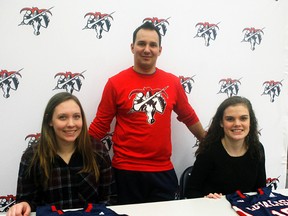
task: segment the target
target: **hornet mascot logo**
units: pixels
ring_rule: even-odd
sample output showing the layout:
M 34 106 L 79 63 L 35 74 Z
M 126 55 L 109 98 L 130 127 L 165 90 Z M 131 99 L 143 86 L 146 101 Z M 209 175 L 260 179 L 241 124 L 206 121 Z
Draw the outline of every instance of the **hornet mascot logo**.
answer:
M 164 87 L 166 88 L 160 89 L 152 89 L 149 87 L 145 87 L 142 89 L 136 89 L 132 91 L 129 95 L 129 100 L 134 94 L 136 95 L 133 101 L 133 104 L 131 110 L 129 111 L 130 113 L 137 112 L 143 112 L 145 113 L 147 117 L 147 122 L 152 125 L 156 121 L 154 117 L 156 112 L 160 113 L 160 114 L 164 113 L 166 106 L 166 102 L 163 96 L 164 95 L 167 99 L 168 95 L 165 91 L 169 86 Z
M 40 28 L 42 27 L 47 28 L 50 21 L 48 14 L 51 15 L 53 14 L 49 11 L 54 7 L 52 7 L 48 9 L 38 9 L 37 7 L 34 7 L 30 8 L 25 8 L 21 9 L 20 13 L 23 13 L 21 12 L 25 11 L 22 22 L 17 26 L 24 25 L 32 25 L 34 30 L 34 35 L 38 36 L 40 33 Z
M 30 134 L 25 137 L 25 141 L 28 140 L 28 147 L 29 147 L 38 143 L 40 139 L 41 135 L 41 133 L 37 133 L 35 134 Z
M 64 72 L 57 73 L 54 77 L 54 80 L 57 76 L 58 77 L 57 84 L 55 88 L 52 90 L 59 89 L 65 89 L 67 93 L 68 92 L 72 94 L 74 90 L 79 91 L 80 91 L 82 84 L 80 77 L 81 78 L 85 79 L 86 78 L 82 75 L 86 70 L 80 73 L 74 73 L 68 72 L 64 73 Z
M 266 181 L 266 187 L 271 187 L 275 189 L 273 190 L 276 190 L 278 186 L 280 176 L 276 177 L 278 178 L 267 178 Z
M 271 81 L 266 81 L 263 83 L 264 89 L 263 93 L 261 94 L 264 95 L 270 95 L 270 102 L 272 102 L 272 104 L 275 100 L 275 96 L 279 96 L 281 91 L 282 83 L 283 80 L 279 81 L 269 80 Z
M 7 70 L 1 70 L 0 73 L 0 87 L 2 90 L 4 99 L 5 98 L 9 98 L 10 96 L 10 90 L 17 90 L 19 83 L 18 77 L 16 76 L 22 77 L 20 73 L 19 72 L 24 69 L 23 68 L 17 71 L 12 71 L 8 72 Z
M 203 38 L 205 42 L 205 46 L 209 47 L 208 46 L 210 45 L 210 41 L 213 40 L 215 40 L 217 35 L 217 30 L 219 30 L 218 24 L 220 23 L 215 24 L 211 24 L 208 22 L 198 22 L 195 27 L 197 28 L 197 33 L 194 37 L 194 38 L 198 37 L 202 37 Z
M 262 40 L 262 34 L 264 34 L 263 29 L 265 28 L 261 29 L 249 28 L 244 28 L 242 32 L 244 32 L 244 37 L 242 41 L 243 42 L 248 42 L 250 43 L 250 47 L 253 52 L 255 49 L 256 44 L 260 44 Z
M 105 137 L 101 139 L 101 142 L 105 145 L 108 150 L 108 152 L 111 148 L 113 144 L 112 138 L 113 134 L 113 132 L 108 132 Z
M 192 82 L 194 83 L 193 77 L 195 76 L 195 75 L 191 77 L 189 77 L 179 76 L 180 82 L 184 90 L 187 94 L 190 94 L 192 90 L 193 86 L 192 87 Z
M 16 200 L 16 196 L 12 195 L 8 195 L 6 196 L 0 196 L 0 212 L 7 212 L 11 206 L 15 204 Z
M 165 35 L 167 31 L 167 24 L 169 25 L 168 19 L 171 17 L 169 17 L 166 19 L 160 19 L 156 17 L 152 17 L 154 18 L 146 18 L 143 20 L 143 24 L 145 22 L 151 22 L 159 31 L 160 35 L 165 36 Z
M 86 25 L 82 30 L 87 29 L 94 29 L 96 33 L 96 38 L 101 39 L 103 31 L 108 32 L 109 32 L 111 25 L 110 19 L 114 20 L 113 19 L 113 17 L 111 15 L 115 12 L 113 12 L 109 14 L 103 14 L 99 12 L 94 12 L 96 13 L 90 12 L 85 14 L 84 18 L 88 17 L 88 19 Z
M 238 95 L 239 88 L 239 84 L 241 84 L 240 79 L 242 78 L 238 79 L 234 79 L 229 78 L 225 79 L 221 79 L 219 82 L 220 86 L 220 89 L 218 93 L 226 93 L 228 97 L 235 96 L 233 95 Z

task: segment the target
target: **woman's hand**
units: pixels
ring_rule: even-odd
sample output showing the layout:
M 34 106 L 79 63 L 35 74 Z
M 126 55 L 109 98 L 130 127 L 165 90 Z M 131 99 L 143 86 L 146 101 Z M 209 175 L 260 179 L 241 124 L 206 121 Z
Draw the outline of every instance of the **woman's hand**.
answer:
M 31 212 L 31 208 L 30 205 L 26 202 L 21 202 L 19 203 L 18 203 L 14 205 L 10 208 L 9 209 L 7 213 L 6 212 L 6 216 L 29 216 Z
M 207 195 L 203 197 L 208 198 L 218 199 L 222 197 L 223 196 L 222 193 L 210 193 Z

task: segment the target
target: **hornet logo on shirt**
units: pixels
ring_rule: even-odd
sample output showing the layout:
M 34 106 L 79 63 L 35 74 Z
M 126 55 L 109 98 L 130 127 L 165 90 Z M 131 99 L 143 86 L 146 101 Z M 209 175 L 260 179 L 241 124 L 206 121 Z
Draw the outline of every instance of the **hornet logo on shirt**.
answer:
M 109 32 L 111 25 L 111 21 L 109 20 L 113 20 L 113 17 L 111 15 L 115 12 L 113 12 L 109 14 L 97 12 L 90 12 L 85 14 L 84 18 L 88 17 L 86 25 L 82 30 L 87 29 L 94 29 L 96 34 L 96 38 L 101 39 L 103 31 L 108 32 Z
M 194 38 L 198 37 L 202 37 L 203 38 L 205 42 L 205 46 L 207 46 L 207 48 L 210 44 L 210 41 L 213 40 L 215 40 L 217 35 L 217 31 L 219 30 L 218 24 L 220 23 L 215 24 L 211 24 L 208 22 L 198 22 L 195 27 L 197 28 L 197 33 L 194 37 Z
M 129 111 L 130 113 L 135 112 L 143 112 L 145 113 L 147 117 L 147 122 L 152 125 L 156 121 L 154 117 L 156 113 L 157 112 L 161 114 L 164 113 L 166 106 L 166 102 L 163 96 L 168 97 L 167 93 L 164 91 L 170 86 L 167 86 L 162 89 L 152 89 L 149 87 L 145 87 L 142 89 L 138 89 L 132 90 L 130 94 L 129 95 L 129 99 L 134 95 L 136 95 L 134 99 L 133 100 L 133 104 L 131 110 Z
M 270 97 L 270 102 L 272 102 L 272 104 L 275 100 L 275 96 L 279 96 L 281 91 L 282 83 L 283 80 L 279 81 L 269 80 L 271 81 L 266 81 L 263 83 L 264 89 L 263 93 L 261 94 L 264 95 L 269 95 Z
M 27 7 L 20 10 L 20 13 L 25 12 L 22 22 L 17 26 L 24 25 L 32 25 L 32 26 L 34 30 L 34 35 L 38 36 L 40 33 L 40 28 L 42 27 L 47 28 L 50 21 L 48 14 L 52 16 L 51 9 L 54 7 L 52 7 L 48 9 L 39 9 L 36 7 L 29 8 Z
M 143 20 L 143 24 L 145 22 L 151 22 L 156 28 L 157 26 L 158 32 L 159 30 L 160 35 L 165 36 L 165 35 L 167 31 L 167 24 L 169 24 L 168 19 L 171 17 L 169 17 L 166 19 L 160 19 L 156 17 L 150 18 L 148 17 Z
M 241 85 L 240 79 L 242 78 L 238 79 L 235 79 L 228 78 L 224 79 L 222 79 L 219 81 L 220 87 L 220 89 L 218 93 L 226 93 L 228 97 L 235 96 L 233 95 L 238 95 L 239 87 L 240 83 Z
M 5 98 L 9 98 L 10 96 L 10 90 L 17 90 L 18 88 L 19 82 L 18 77 L 22 77 L 20 73 L 19 72 L 24 69 L 23 68 L 17 71 L 13 71 L 1 70 L 0 73 L 0 87 L 2 90 L 4 99 Z

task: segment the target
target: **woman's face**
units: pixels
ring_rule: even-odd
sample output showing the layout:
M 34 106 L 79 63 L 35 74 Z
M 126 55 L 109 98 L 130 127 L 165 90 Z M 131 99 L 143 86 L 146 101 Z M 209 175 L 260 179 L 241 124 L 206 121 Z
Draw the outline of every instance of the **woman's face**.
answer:
M 223 126 L 225 136 L 231 140 L 239 141 L 240 140 L 244 140 L 247 135 L 249 134 L 250 128 L 250 117 L 248 108 L 244 105 L 242 104 L 238 104 L 234 106 L 230 106 L 225 109 L 223 115 L 222 121 L 220 124 L 222 128 Z
M 57 106 L 55 107 L 51 122 L 50 121 L 50 126 L 52 126 L 55 132 L 56 138 L 58 145 L 68 145 L 73 144 L 73 146 L 76 139 L 80 134 L 82 129 L 83 122 L 80 108 L 77 103 L 73 100 L 68 100 L 61 103 Z

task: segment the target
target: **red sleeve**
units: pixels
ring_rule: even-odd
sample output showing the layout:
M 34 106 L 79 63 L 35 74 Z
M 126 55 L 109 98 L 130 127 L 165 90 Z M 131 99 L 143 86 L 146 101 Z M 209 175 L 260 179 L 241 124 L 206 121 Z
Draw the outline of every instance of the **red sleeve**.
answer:
M 95 138 L 99 140 L 106 136 L 107 133 L 110 132 L 110 125 L 115 115 L 116 111 L 115 97 L 116 97 L 114 89 L 109 79 L 104 88 L 101 100 L 99 104 L 98 109 L 96 115 L 89 128 L 89 134 Z
M 177 96 L 177 102 L 174 108 L 175 113 L 178 115 L 177 118 L 180 122 L 183 122 L 186 126 L 190 126 L 198 122 L 199 120 L 199 119 L 195 111 L 191 105 L 190 105 L 186 94 L 183 88 L 180 83 L 181 82 L 176 82 Z

